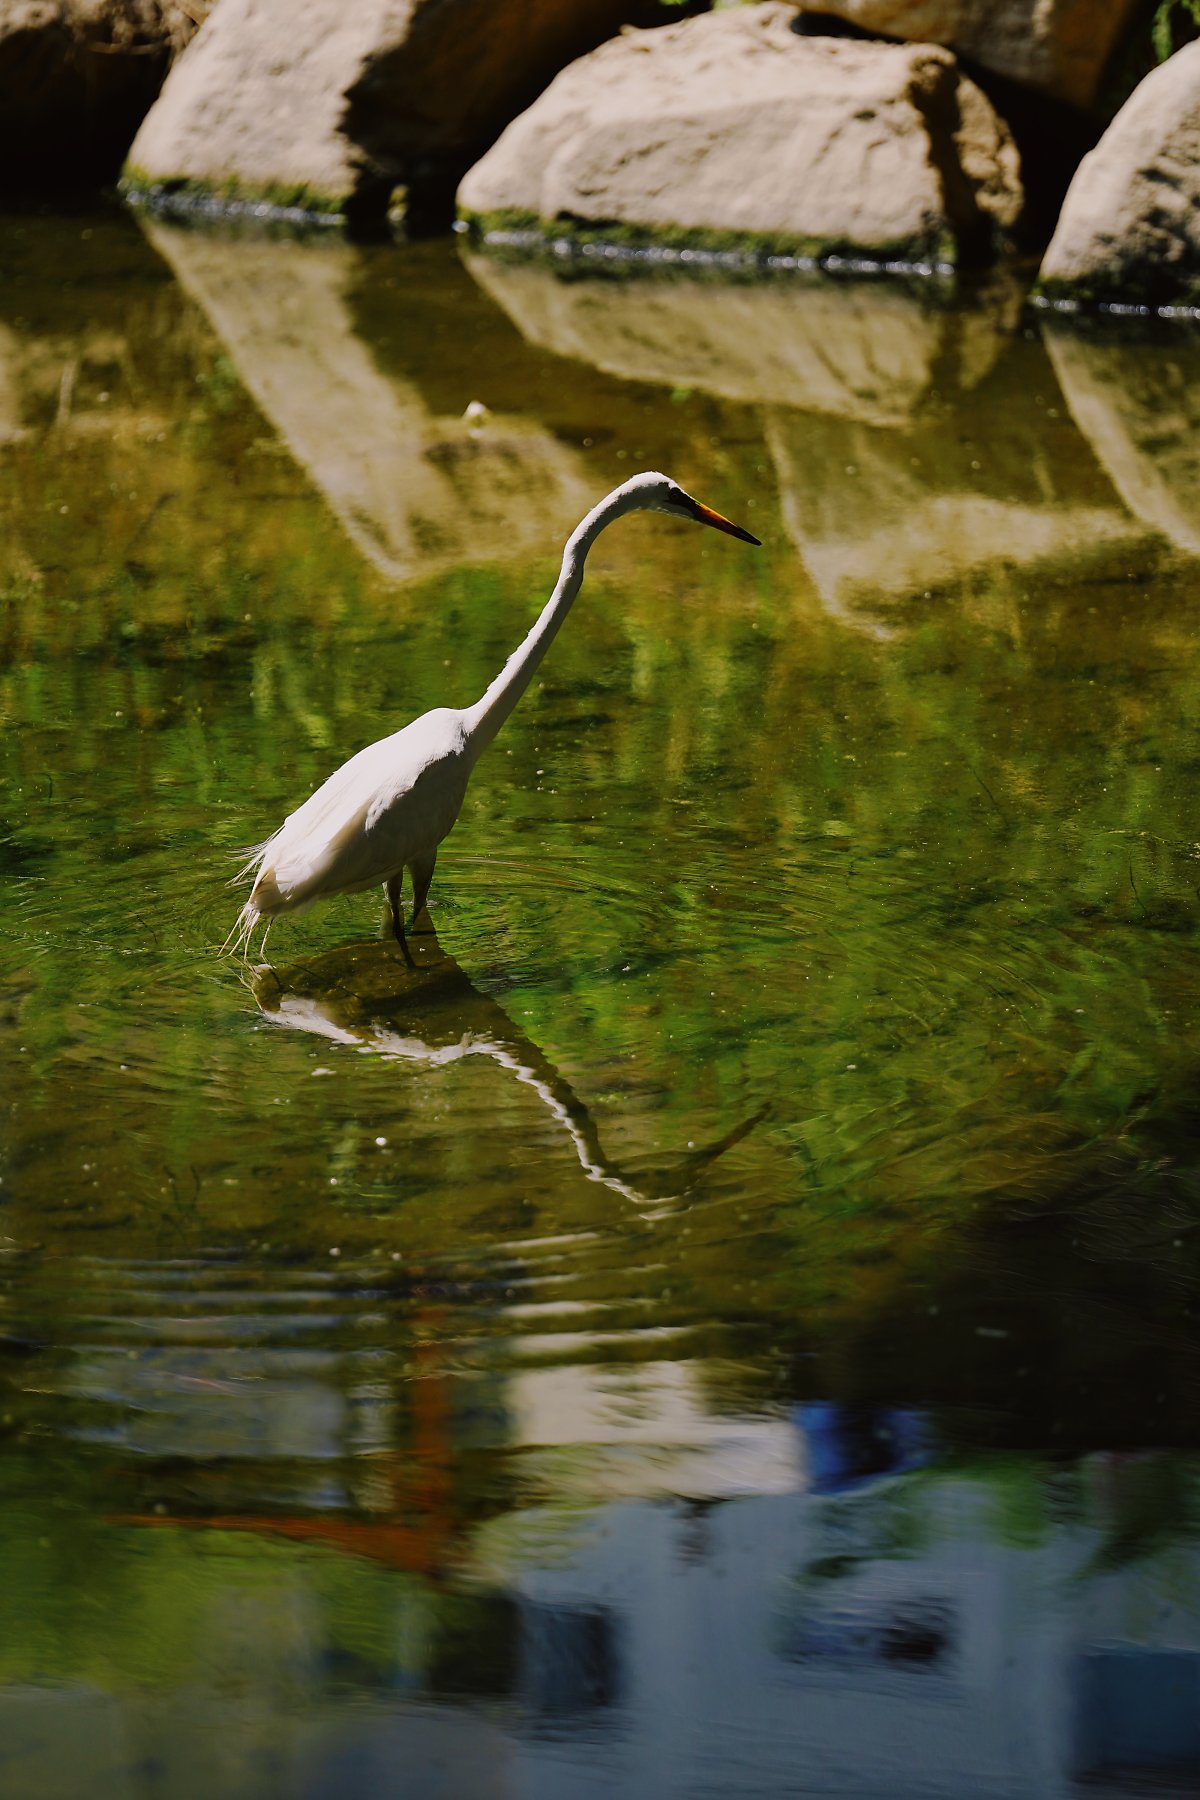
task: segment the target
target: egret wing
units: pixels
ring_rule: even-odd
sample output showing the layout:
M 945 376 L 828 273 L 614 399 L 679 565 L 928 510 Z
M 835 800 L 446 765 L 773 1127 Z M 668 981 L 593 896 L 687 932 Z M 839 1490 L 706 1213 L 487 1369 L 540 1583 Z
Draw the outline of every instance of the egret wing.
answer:
M 396 742 L 401 733 L 366 747 L 340 768 L 293 813 L 266 844 L 256 877 L 256 888 L 274 889 L 284 905 L 295 906 L 320 893 L 342 891 L 359 879 L 365 885 L 376 879 L 366 819 L 381 792 L 398 793 L 415 778 L 415 773 L 406 778 L 396 770 Z
M 261 910 L 288 910 L 320 895 L 356 891 L 395 874 L 432 834 L 436 843 L 452 821 L 456 808 L 442 827 L 443 806 L 430 807 L 426 793 L 431 765 L 445 765 L 457 747 L 457 716 L 438 708 L 390 736 L 364 748 L 339 769 L 289 817 L 265 846 L 253 889 Z

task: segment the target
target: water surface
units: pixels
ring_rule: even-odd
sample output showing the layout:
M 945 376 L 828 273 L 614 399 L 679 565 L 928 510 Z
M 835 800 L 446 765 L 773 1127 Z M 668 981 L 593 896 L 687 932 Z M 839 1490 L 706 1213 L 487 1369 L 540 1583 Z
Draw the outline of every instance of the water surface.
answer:
M 7 221 L 0 242 L 1 1015 L 6 1127 L 0 1150 L 0 1791 L 22 1800 L 79 1795 L 851 1795 L 1141 1793 L 1200 1772 L 1196 1123 L 1200 557 L 1196 339 L 1034 328 L 1003 286 L 959 297 L 882 285 L 571 280 L 430 245 L 392 247 L 194 233 L 102 217 Z M 261 970 L 216 955 L 237 911 L 236 858 L 353 751 L 430 705 L 474 700 L 533 620 L 579 514 L 636 467 L 659 467 L 765 540 L 761 551 L 657 517 L 623 520 L 593 551 L 586 589 L 528 697 L 475 775 L 408 975 L 367 895 L 276 925 Z

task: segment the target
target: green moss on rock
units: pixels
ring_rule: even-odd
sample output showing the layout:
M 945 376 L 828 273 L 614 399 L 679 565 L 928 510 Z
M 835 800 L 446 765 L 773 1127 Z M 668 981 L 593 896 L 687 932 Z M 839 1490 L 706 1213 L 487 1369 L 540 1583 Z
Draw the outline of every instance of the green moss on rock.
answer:
M 882 243 L 860 244 L 844 238 L 820 239 L 782 233 L 750 232 L 669 225 L 651 227 L 620 221 L 587 222 L 571 218 L 545 220 L 530 212 L 513 209 L 482 213 L 462 212 L 459 220 L 477 241 L 488 247 L 511 246 L 514 238 L 528 240 L 518 247 L 534 256 L 564 242 L 582 251 L 595 246 L 626 252 L 632 257 L 652 252 L 691 251 L 715 257 L 734 256 L 755 262 L 789 258 L 804 266 L 827 265 L 841 261 L 878 265 L 901 264 L 906 269 L 928 267 L 943 271 L 957 267 L 960 252 L 952 234 L 946 231 Z
M 220 181 L 177 176 L 171 177 L 155 176 L 132 164 L 127 164 L 119 184 L 119 192 L 131 204 L 183 215 L 257 212 L 295 220 L 298 215 L 308 216 L 314 223 L 341 222 L 346 216 L 346 198 L 326 194 L 304 183 L 251 183 L 232 176 Z
M 1058 277 L 1039 277 L 1030 293 L 1034 304 L 1062 311 L 1095 312 L 1108 310 L 1145 309 L 1152 312 L 1193 311 L 1200 306 L 1200 274 L 1182 278 L 1170 269 L 1132 268 L 1115 268 L 1088 279 L 1070 280 Z

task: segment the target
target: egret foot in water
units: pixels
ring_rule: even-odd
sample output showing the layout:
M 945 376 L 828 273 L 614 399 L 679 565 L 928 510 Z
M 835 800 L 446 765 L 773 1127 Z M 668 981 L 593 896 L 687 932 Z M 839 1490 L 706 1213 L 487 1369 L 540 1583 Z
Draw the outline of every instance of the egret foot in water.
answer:
M 415 969 L 416 965 L 407 945 L 403 920 L 403 904 L 401 894 L 402 874 L 387 880 L 386 889 L 391 916 L 392 933 L 399 945 L 409 970 Z
M 436 849 L 426 857 L 415 861 L 410 865 L 413 887 L 414 901 L 409 931 L 415 934 L 418 915 L 425 906 L 436 863 Z

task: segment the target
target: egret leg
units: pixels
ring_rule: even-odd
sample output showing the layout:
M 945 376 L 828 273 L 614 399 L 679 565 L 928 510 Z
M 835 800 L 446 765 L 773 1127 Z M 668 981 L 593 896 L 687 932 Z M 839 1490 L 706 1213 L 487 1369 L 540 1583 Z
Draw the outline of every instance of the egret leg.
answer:
M 407 966 L 412 970 L 416 966 L 407 945 L 403 921 L 403 907 L 401 895 L 402 873 L 387 882 L 386 887 L 388 901 L 391 913 L 393 934 L 400 947 Z
M 416 860 L 409 866 L 412 878 L 414 903 L 409 931 L 415 932 L 417 917 L 425 905 L 436 862 L 436 849 L 426 858 Z

